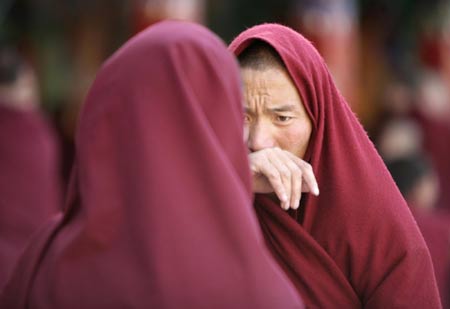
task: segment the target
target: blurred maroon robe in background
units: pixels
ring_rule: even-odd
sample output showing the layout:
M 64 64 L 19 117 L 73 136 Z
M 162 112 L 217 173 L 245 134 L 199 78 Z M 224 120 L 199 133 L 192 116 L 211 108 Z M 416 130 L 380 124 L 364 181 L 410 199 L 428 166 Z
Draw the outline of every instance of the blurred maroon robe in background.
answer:
M 30 238 L 35 231 L 61 210 L 62 203 L 61 198 L 61 181 L 59 171 L 59 152 L 55 133 L 41 114 L 36 110 L 21 110 L 0 104 L 0 290 L 2 289 Z
M 412 208 L 414 216 L 430 251 L 437 281 L 440 292 L 443 308 L 450 308 L 450 228 L 449 221 L 440 217 L 434 213 L 427 214 L 419 209 Z

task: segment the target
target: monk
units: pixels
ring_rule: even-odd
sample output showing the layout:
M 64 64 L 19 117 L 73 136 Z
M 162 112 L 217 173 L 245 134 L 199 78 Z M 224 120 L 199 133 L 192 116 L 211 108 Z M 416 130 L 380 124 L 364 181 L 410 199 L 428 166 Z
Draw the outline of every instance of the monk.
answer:
M 59 151 L 56 133 L 40 109 L 38 94 L 38 85 L 33 68 L 29 65 L 13 47 L 3 45 L 0 49 L 0 291 L 7 281 L 23 251 L 34 233 L 52 217 L 60 212 L 62 208 L 62 185 L 59 170 Z
M 249 159 L 253 177 L 253 190 L 257 193 L 254 205 L 267 242 L 274 256 L 295 285 L 307 308 L 441 308 L 430 255 L 413 217 L 390 175 L 363 128 L 336 87 L 324 61 L 310 42 L 292 29 L 276 24 L 264 24 L 245 30 L 228 47 L 238 56 L 243 77 L 245 118 L 244 139 L 250 152 Z M 301 195 L 301 191 L 310 193 Z
M 65 215 L 55 219 L 33 239 L 0 299 L 0 308 L 274 308 L 304 308 L 301 299 L 266 247 L 251 204 L 251 181 L 246 149 L 242 141 L 243 119 L 241 103 L 241 87 L 237 62 L 220 39 L 202 26 L 184 22 L 167 21 L 152 26 L 131 39 L 104 63 L 89 92 L 80 119 L 76 141 L 76 157 Z

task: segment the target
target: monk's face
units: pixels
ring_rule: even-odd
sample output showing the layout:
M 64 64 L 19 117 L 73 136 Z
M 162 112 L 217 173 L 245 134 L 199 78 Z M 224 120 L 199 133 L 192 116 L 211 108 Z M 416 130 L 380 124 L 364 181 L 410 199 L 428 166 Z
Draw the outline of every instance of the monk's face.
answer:
M 278 147 L 294 154 L 300 158 L 304 157 L 310 138 L 312 130 L 312 123 L 306 111 L 295 86 L 292 80 L 285 69 L 276 67 L 263 70 L 257 70 L 250 68 L 241 68 L 244 86 L 244 102 L 245 114 L 244 139 L 250 151 L 253 152 L 267 148 Z

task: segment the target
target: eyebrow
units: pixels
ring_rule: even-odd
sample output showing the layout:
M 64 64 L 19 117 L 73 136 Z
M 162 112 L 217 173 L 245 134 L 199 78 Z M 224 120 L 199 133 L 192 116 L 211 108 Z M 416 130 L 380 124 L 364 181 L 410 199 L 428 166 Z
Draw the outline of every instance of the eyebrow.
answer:
M 267 109 L 273 112 L 286 112 L 293 111 L 297 110 L 297 105 L 289 104 L 285 105 L 284 105 L 276 107 L 270 108 L 270 107 Z
M 287 112 L 296 111 L 298 108 L 298 106 L 294 104 L 287 104 L 285 105 L 279 106 L 271 108 L 269 106 L 267 109 L 268 111 L 277 113 L 278 112 Z M 244 109 L 244 113 L 251 114 L 253 113 L 253 110 L 250 108 L 245 106 Z

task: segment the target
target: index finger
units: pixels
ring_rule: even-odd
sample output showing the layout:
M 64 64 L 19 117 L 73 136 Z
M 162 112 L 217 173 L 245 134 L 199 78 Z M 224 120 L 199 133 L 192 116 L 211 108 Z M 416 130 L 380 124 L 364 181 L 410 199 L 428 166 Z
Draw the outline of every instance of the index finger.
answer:
M 320 193 L 317 181 L 315 176 L 311 165 L 310 164 L 291 153 L 286 151 L 287 152 L 289 156 L 299 167 L 302 171 L 302 176 L 304 179 L 310 190 L 310 192 L 316 196 L 318 196 Z

